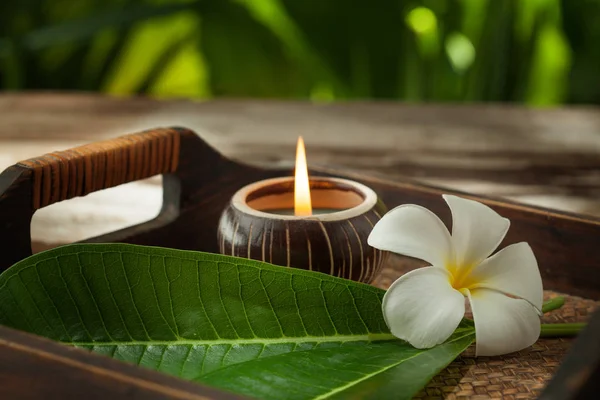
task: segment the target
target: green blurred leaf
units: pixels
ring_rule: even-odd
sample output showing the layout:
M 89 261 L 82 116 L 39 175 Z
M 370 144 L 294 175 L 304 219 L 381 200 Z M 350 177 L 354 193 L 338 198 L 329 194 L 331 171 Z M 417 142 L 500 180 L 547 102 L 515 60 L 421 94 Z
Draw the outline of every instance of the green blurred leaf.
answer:
M 112 94 L 125 95 L 149 90 L 162 77 L 183 51 L 193 47 L 197 49 L 199 41 L 199 18 L 197 8 L 173 15 L 147 21 L 137 24 L 136 29 L 132 31 L 123 47 L 121 52 L 111 65 L 105 79 L 103 89 Z M 182 79 L 191 80 L 204 73 L 202 69 L 192 65 Z
M 406 6 L 404 2 L 384 1 L 377 1 L 373 3 L 349 2 L 342 0 L 314 1 L 281 0 L 288 14 L 295 22 L 308 42 L 347 88 L 347 95 L 352 97 L 393 98 L 403 89 L 400 78 L 403 74 L 405 64 L 412 55 L 406 53 L 406 35 L 411 33 L 402 21 Z
M 151 18 L 161 16 L 168 15 L 188 9 L 195 6 L 200 1 L 195 1 L 191 3 L 182 3 L 159 5 L 144 3 L 139 3 L 123 8 L 113 9 L 94 14 L 81 19 L 39 29 L 25 35 L 17 40 L 18 45 L 26 50 L 35 51 L 54 45 L 87 40 L 100 31 L 108 28 L 112 28 L 130 25 Z
M 472 43 L 466 36 L 459 33 L 449 34 L 445 44 L 446 51 L 453 67 L 458 73 L 463 73 L 471 66 L 475 58 L 475 49 Z
M 153 64 L 149 72 L 139 86 L 136 91 L 139 94 L 147 93 L 150 89 L 164 73 L 165 71 L 185 46 L 192 42 L 197 36 L 197 32 L 194 31 L 189 34 L 173 42 L 164 50 Z
M 488 1 L 484 18 L 484 22 L 481 28 L 481 36 L 475 41 L 477 48 L 477 55 L 474 63 L 469 73 L 465 96 L 467 100 L 492 101 L 502 101 L 506 99 L 506 93 L 511 91 L 510 82 L 507 82 L 508 67 L 510 66 L 512 53 L 511 52 L 512 3 L 506 0 L 496 1 Z
M 565 37 L 552 25 L 546 24 L 541 28 L 535 47 L 535 58 L 531 68 L 528 88 L 527 99 L 528 103 L 540 106 L 544 106 L 553 105 L 559 103 L 563 100 L 565 91 L 567 76 L 567 72 L 570 66 L 570 53 L 565 41 Z M 547 82 L 554 82 L 549 86 Z
M 576 103 L 589 103 L 600 104 L 600 57 L 600 25 L 597 20 L 600 13 L 600 0 L 586 0 L 578 1 L 560 0 L 562 16 L 561 22 L 572 53 L 572 65 L 569 75 L 568 87 L 570 91 L 568 101 Z
M 98 34 L 94 39 L 90 51 L 86 56 L 81 67 L 84 73 L 80 87 L 85 90 L 96 90 L 103 87 L 109 76 L 114 65 L 118 62 L 119 58 L 124 52 L 130 38 L 131 33 L 134 31 L 133 27 L 123 27 L 125 28 L 110 29 Z
M 244 6 L 228 1 L 215 1 L 202 7 L 202 18 L 200 38 L 202 50 L 209 69 L 211 92 L 216 96 L 293 97 L 307 95 L 310 87 L 304 79 L 299 69 L 288 57 L 283 43 L 271 30 L 258 22 Z
M 114 67 L 127 41 L 127 33 L 141 21 L 177 14 L 196 7 L 200 0 L 163 4 L 126 0 L 124 5 L 112 3 L 94 6 L 94 2 L 86 2 L 79 7 L 84 10 L 84 17 L 62 21 L 35 29 L 27 33 L 10 37 L 0 38 L 0 67 L 3 63 L 8 67 L 4 85 L 8 87 L 23 88 L 98 89 L 106 80 L 109 73 Z M 124 34 L 115 40 L 108 50 L 104 49 L 104 59 L 97 60 L 90 72 L 89 60 L 94 58 L 93 53 L 98 49 L 95 45 L 97 39 L 111 30 Z M 92 14 L 85 15 L 85 10 L 95 10 Z
M 275 266 L 256 261 L 204 253 L 119 244 L 79 244 L 51 250 L 23 260 L 0 275 L 0 323 L 158 371 L 265 399 L 360 398 L 410 398 L 474 341 L 474 328 L 464 322 L 447 342 L 428 350 L 416 349 L 390 335 L 381 312 L 381 301 L 384 291 L 370 286 L 314 272 Z
M 318 101 L 330 101 L 336 98 L 338 93 L 344 92 L 344 86 L 330 66 L 317 54 L 315 50 L 307 41 L 295 21 L 289 15 L 279 0 L 235 0 L 247 8 L 253 17 L 260 23 L 271 30 L 281 41 L 287 55 L 290 59 L 299 69 L 309 82 L 311 99 Z

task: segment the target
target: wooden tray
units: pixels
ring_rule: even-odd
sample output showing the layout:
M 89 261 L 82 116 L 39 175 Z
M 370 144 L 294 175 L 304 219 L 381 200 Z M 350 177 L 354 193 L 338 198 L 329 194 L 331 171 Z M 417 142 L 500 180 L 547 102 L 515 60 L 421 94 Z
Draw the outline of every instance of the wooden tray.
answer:
M 30 222 L 35 211 L 50 204 L 128 182 L 163 174 L 164 203 L 160 215 L 152 221 L 86 240 L 86 242 L 121 242 L 214 252 L 218 252 L 216 236 L 217 223 L 221 212 L 235 191 L 248 183 L 272 177 L 292 175 L 290 170 L 267 170 L 240 164 L 224 158 L 191 131 L 183 128 L 152 130 L 27 160 L 10 167 L 0 175 L 0 242 L 2 246 L 0 271 L 31 254 Z M 91 397 L 89 387 L 94 386 L 94 397 L 111 398 L 235 398 L 219 391 L 68 347 L 0 326 L 0 397 L 5 398 Z M 531 348 L 509 356 L 490 358 L 475 358 L 467 352 L 433 380 L 418 397 L 433 398 L 481 397 L 530 398 L 540 395 L 547 399 L 585 398 L 599 389 L 600 375 L 600 313 L 596 314 L 578 340 L 543 339 Z M 545 317 L 549 320 L 571 322 L 586 320 L 600 300 L 600 220 L 460 193 L 455 194 L 482 201 L 512 221 L 511 229 L 502 246 L 521 241 L 529 242 L 537 256 L 548 298 L 560 293 L 568 295 L 566 307 Z M 388 182 L 383 179 L 350 174 L 317 167 L 310 174 L 348 178 L 364 183 L 375 190 L 390 208 L 403 203 L 416 203 L 431 209 L 448 224 L 451 215 L 440 194 L 452 192 L 409 182 Z M 384 289 L 396 278 L 419 264 L 395 258 L 374 284 Z M 27 384 L 35 379 L 36 385 Z

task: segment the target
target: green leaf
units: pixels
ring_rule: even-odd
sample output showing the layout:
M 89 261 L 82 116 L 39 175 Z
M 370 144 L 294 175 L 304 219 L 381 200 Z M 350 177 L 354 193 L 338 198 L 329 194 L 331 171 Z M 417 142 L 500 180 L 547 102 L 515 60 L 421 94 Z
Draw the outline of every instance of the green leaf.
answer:
M 104 29 L 129 26 L 148 19 L 170 15 L 196 7 L 199 1 L 193 1 L 180 3 L 159 5 L 149 4 L 136 4 L 123 8 L 116 8 L 94 13 L 83 18 L 41 28 L 26 34 L 19 40 L 19 44 L 28 50 L 36 51 L 50 46 L 87 40 Z
M 201 10 L 202 14 L 200 45 L 210 72 L 211 92 L 216 96 L 269 97 L 304 97 L 308 94 L 310 86 L 300 67 L 292 60 L 282 40 L 275 35 L 273 31 L 261 23 L 242 5 L 227 1 L 218 1 L 204 4 Z
M 402 22 L 403 14 L 409 3 L 405 2 L 381 1 L 374 5 L 361 2 L 350 5 L 346 0 L 310 1 L 281 0 L 281 4 L 309 44 L 348 89 L 348 97 L 359 98 L 396 98 L 401 85 L 400 74 L 404 69 L 404 64 L 417 56 L 407 49 L 405 40 L 409 32 Z
M 429 350 L 418 350 L 390 335 L 381 314 L 381 301 L 384 291 L 370 286 L 314 272 L 275 266 L 255 261 L 212 254 L 119 244 L 81 244 L 68 246 L 38 254 L 18 263 L 0 276 L 0 323 L 142 366 L 240 393 L 267 399 L 300 399 L 334 397 L 411 398 L 436 374 L 474 341 L 474 329 L 464 323 L 446 343 Z

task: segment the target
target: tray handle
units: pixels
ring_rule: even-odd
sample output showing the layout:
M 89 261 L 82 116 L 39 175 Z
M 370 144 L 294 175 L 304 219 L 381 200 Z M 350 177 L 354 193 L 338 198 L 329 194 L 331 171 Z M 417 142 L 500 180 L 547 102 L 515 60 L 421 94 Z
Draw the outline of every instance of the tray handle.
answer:
M 198 234 L 181 236 L 173 235 L 185 225 L 180 210 L 190 209 L 202 199 L 196 198 L 198 189 L 208 184 L 221 169 L 235 173 L 236 169 L 229 160 L 225 159 L 194 132 L 185 128 L 174 127 L 154 129 L 105 141 L 93 143 L 67 150 L 54 152 L 17 163 L 0 174 L 0 272 L 32 254 L 30 224 L 35 211 L 51 204 L 122 184 L 163 174 L 163 204 L 160 214 L 153 220 L 94 238 L 87 239 L 83 242 L 125 242 L 149 245 L 165 244 L 170 237 L 177 236 L 178 243 L 187 248 L 196 249 L 200 240 L 207 240 Z
M 64 151 L 53 152 L 45 155 L 20 162 L 16 164 L 32 171 L 32 209 L 36 210 L 57 202 L 88 194 L 100 190 L 151 177 L 155 175 L 175 172 L 178 166 L 180 147 L 180 132 L 174 129 L 157 129 L 151 131 L 127 135 L 111 140 L 89 144 Z

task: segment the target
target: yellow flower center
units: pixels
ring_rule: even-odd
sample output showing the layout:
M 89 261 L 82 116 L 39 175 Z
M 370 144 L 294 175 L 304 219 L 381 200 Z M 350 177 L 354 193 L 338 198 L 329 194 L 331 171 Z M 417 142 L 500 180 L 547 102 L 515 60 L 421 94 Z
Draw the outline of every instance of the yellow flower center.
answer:
M 449 281 L 451 286 L 456 290 L 466 295 L 466 290 L 471 289 L 477 282 L 473 280 L 471 276 L 471 272 L 476 265 L 458 265 L 454 263 L 446 265 L 446 269 L 450 272 Z

